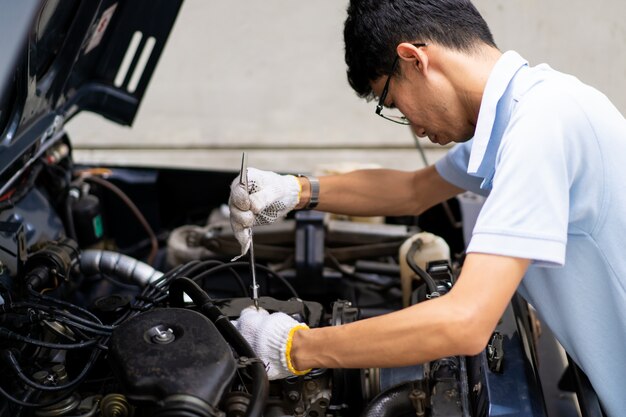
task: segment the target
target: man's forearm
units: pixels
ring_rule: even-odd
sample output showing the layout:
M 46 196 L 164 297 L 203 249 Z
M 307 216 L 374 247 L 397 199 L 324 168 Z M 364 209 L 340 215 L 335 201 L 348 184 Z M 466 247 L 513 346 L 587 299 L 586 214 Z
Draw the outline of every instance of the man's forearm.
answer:
M 319 328 L 295 333 L 291 355 L 297 369 L 328 368 L 394 367 L 420 363 L 451 355 L 472 354 L 470 340 L 461 333 L 468 328 L 462 313 L 454 310 L 454 306 L 443 306 L 447 301 L 443 298 L 432 300 L 389 314 L 340 326 Z
M 314 367 L 391 367 L 422 363 L 446 356 L 478 354 L 484 348 L 498 321 L 520 282 L 529 264 L 529 260 L 484 254 L 469 254 L 460 277 L 450 293 L 389 314 L 340 326 L 299 331 L 295 333 L 291 353 L 291 357 L 297 369 L 306 369 Z
M 342 214 L 362 216 L 383 215 L 416 215 L 438 203 L 458 194 L 462 190 L 448 183 L 439 176 L 434 167 L 429 167 L 418 171 L 410 172 L 382 169 L 360 170 L 344 174 L 320 177 L 320 190 L 318 210 Z M 306 207 L 310 197 L 310 187 L 306 178 L 300 178 L 302 190 L 300 203 L 297 208 Z

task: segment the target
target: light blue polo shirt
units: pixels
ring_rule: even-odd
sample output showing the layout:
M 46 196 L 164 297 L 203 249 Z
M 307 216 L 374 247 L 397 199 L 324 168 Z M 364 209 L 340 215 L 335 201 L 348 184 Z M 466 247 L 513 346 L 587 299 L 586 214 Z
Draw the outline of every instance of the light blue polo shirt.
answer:
M 500 58 L 489 77 L 483 97 L 474 139 L 456 146 L 435 165 L 439 174 L 452 184 L 488 196 L 478 218 L 467 251 L 532 259 L 532 263 L 519 288 L 520 293 L 534 306 L 567 351 L 588 376 L 610 417 L 626 417 L 626 120 L 604 95 L 573 77 L 556 71 L 544 64 L 531 68 L 517 52 L 509 51 Z

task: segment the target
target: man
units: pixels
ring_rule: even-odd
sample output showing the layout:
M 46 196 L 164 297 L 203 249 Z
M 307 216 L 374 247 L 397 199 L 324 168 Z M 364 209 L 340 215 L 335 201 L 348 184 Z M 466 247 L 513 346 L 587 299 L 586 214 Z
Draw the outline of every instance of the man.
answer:
M 284 314 L 246 309 L 237 326 L 268 365 L 271 379 L 318 367 L 389 367 L 420 363 L 451 355 L 475 355 L 482 351 L 514 292 L 518 289 L 555 333 L 563 346 L 589 377 L 609 417 L 626 416 L 626 354 L 626 258 L 622 250 L 626 232 L 626 121 L 605 96 L 575 79 L 543 65 L 531 68 L 517 52 L 500 53 L 485 22 L 469 0 L 352 0 L 344 30 L 349 82 L 361 97 L 379 97 L 378 115 L 407 125 L 436 143 L 460 142 L 435 166 L 412 172 L 370 170 L 312 179 L 249 169 L 250 194 L 234 183 L 231 193 L 231 223 L 245 253 L 251 225 L 271 222 L 293 209 L 310 208 L 317 203 L 318 210 L 356 215 L 414 215 L 467 189 L 489 195 L 477 221 L 459 280 L 447 295 L 386 315 L 337 327 L 306 329 Z

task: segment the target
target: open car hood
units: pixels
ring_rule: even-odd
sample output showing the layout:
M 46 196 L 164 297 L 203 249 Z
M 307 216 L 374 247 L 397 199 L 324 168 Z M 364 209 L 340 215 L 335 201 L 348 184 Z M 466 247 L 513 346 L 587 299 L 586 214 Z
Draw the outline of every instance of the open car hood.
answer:
M 0 186 L 24 166 L 24 162 L 41 152 L 48 142 L 61 132 L 65 122 L 82 110 L 92 111 L 120 124 L 131 125 L 182 4 L 182 0 L 19 0 L 0 0 L 0 53 L 3 58 L 0 62 Z

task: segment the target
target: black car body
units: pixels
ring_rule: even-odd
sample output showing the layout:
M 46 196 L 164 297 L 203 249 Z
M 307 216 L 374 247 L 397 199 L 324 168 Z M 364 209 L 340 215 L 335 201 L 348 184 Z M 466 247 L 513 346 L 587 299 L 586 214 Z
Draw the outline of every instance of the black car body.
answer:
M 322 415 L 510 416 L 539 417 L 547 415 L 535 355 L 536 330 L 528 305 L 516 296 L 510 305 L 484 353 L 475 357 L 450 357 L 422 365 L 396 369 L 315 370 L 307 375 L 268 383 L 264 368 L 230 323 L 250 301 L 248 292 L 249 264 L 229 261 L 239 250 L 224 216 L 219 215 L 235 173 L 147 168 L 79 166 L 72 159 L 72 143 L 62 126 L 82 111 L 96 112 L 115 122 L 131 126 L 183 0 L 8 0 L 0 2 L 2 62 L 0 66 L 0 352 L 0 416 L 195 416 Z M 254 232 L 263 308 L 285 312 L 313 327 L 338 325 L 402 308 L 403 290 L 413 304 L 444 293 L 453 285 L 462 262 L 463 242 L 461 231 L 447 215 L 460 213 L 454 200 L 417 218 L 387 219 L 386 224 L 370 225 L 327 219 L 318 212 L 300 212 L 286 221 Z M 424 269 L 412 262 L 409 288 L 402 288 L 398 248 L 422 228 L 442 235 L 453 252 L 451 259 L 434 259 Z M 411 251 L 418 252 L 423 241 L 415 238 Z

